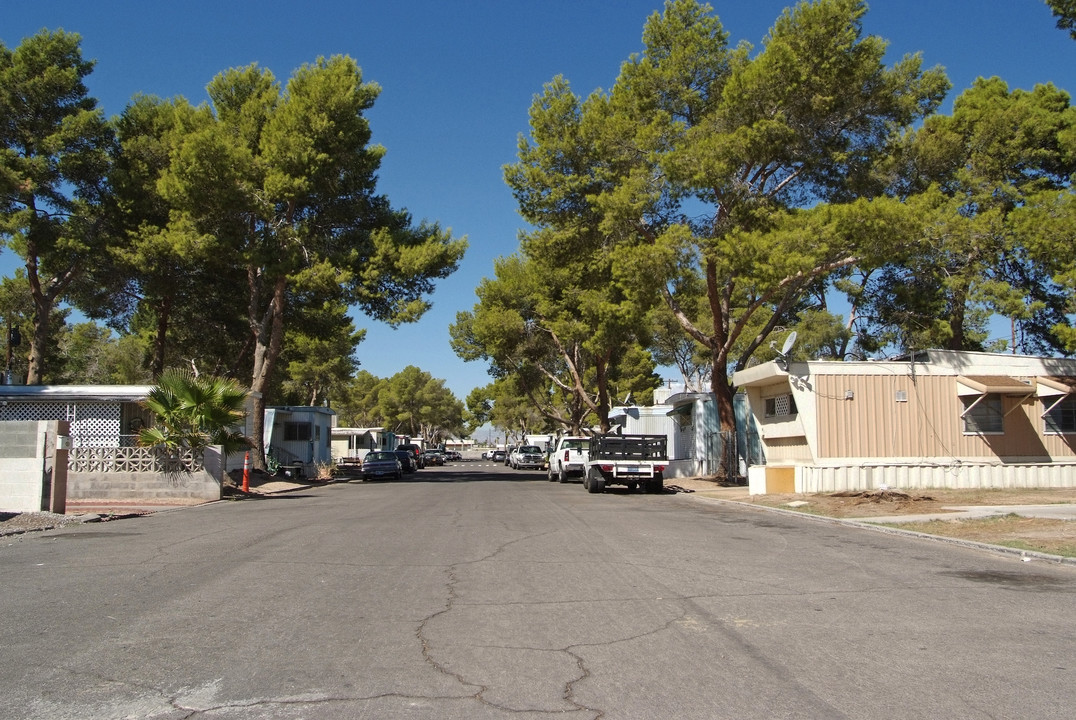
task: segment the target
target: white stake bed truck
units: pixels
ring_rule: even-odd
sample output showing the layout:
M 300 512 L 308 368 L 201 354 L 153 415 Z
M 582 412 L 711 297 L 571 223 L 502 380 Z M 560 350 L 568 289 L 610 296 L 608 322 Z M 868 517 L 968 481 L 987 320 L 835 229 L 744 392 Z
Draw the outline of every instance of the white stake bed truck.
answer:
M 661 493 L 663 488 L 663 474 L 668 461 L 666 435 L 599 435 L 591 438 L 588 458 L 584 467 L 584 488 L 591 493 L 602 493 L 607 485 L 614 484 L 626 485 L 630 491 L 642 487 L 648 493 Z

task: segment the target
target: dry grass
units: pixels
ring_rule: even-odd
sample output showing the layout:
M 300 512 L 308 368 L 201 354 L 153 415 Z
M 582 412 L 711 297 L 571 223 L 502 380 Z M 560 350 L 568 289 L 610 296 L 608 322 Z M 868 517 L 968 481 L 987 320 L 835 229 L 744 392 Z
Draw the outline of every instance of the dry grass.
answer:
M 894 524 L 890 526 L 928 534 L 963 539 L 1068 557 L 1076 557 L 1076 521 L 1021 517 L 1015 513 L 982 519 L 946 520 Z
M 868 519 L 875 517 L 944 513 L 954 506 L 1015 505 L 1044 505 L 1076 502 L 1076 488 L 1014 489 L 980 489 L 958 490 L 943 489 L 850 493 L 761 495 L 749 496 L 745 488 L 737 489 L 718 488 L 711 482 L 709 488 L 696 484 L 691 487 L 704 496 L 718 497 L 830 517 Z M 933 520 L 928 522 L 899 523 L 892 526 L 924 533 L 1071 557 L 1076 557 L 1076 521 L 1020 517 L 1014 514 L 980 519 Z M 789 507 L 789 503 L 806 503 L 797 507 Z

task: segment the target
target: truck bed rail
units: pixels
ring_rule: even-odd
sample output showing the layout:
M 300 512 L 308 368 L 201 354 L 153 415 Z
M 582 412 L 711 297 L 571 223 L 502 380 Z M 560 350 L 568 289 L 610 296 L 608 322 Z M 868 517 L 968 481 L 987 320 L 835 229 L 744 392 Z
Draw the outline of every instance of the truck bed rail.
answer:
M 600 435 L 592 438 L 590 446 L 590 460 L 624 460 L 644 462 L 651 461 L 667 461 L 667 435 Z

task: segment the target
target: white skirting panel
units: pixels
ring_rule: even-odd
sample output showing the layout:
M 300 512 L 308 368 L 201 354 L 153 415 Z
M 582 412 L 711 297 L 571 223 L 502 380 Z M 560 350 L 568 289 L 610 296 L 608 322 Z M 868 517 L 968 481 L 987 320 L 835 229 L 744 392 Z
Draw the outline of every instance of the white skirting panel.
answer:
M 952 489 L 1076 487 L 1076 464 L 977 464 L 962 462 L 943 465 L 877 465 L 824 467 L 810 466 L 796 466 L 795 482 L 796 492 L 811 493 L 889 489 L 916 489 L 937 488 Z

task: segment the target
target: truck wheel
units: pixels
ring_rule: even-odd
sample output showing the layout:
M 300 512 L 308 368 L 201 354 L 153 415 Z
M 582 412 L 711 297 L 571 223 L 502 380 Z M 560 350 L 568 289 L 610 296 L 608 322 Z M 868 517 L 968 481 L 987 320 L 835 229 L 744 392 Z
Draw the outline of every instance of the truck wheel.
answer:
M 566 473 L 562 470 L 558 470 L 558 483 L 567 483 L 567 477 Z
M 605 482 L 604 478 L 601 473 L 597 468 L 592 468 L 588 473 L 586 479 L 586 489 L 591 493 L 600 493 L 604 492 Z
M 547 479 L 549 482 L 553 482 L 557 480 L 557 476 L 554 472 L 553 468 L 551 464 L 547 470 Z
M 659 494 L 663 492 L 663 481 L 660 476 L 652 480 L 648 480 L 645 485 L 645 492 L 651 494 Z

